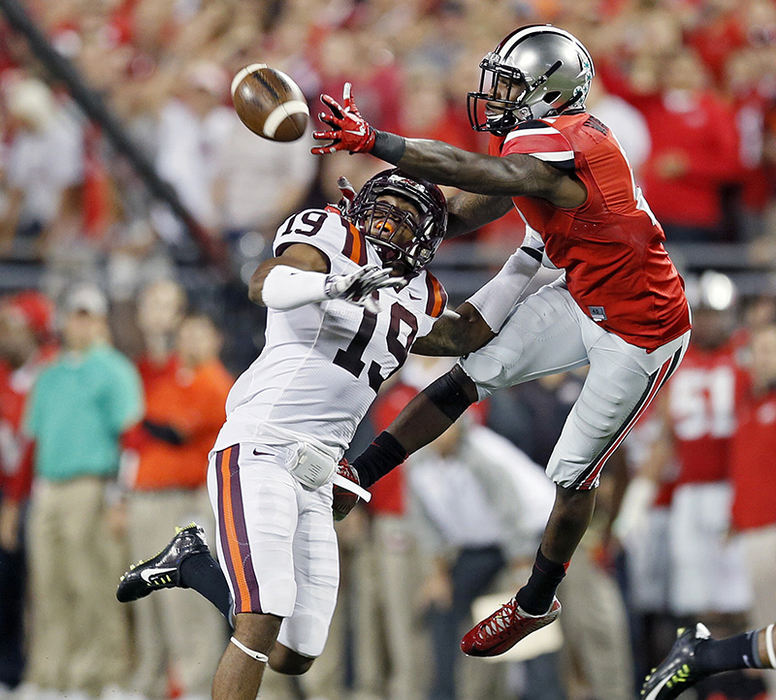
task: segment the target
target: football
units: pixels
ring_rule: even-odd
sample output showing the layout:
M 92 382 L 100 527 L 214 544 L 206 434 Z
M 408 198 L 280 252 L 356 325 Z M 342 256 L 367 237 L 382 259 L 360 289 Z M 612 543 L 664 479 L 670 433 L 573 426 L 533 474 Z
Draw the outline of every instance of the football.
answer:
M 244 67 L 234 76 L 231 86 L 232 99 L 236 112 L 245 126 L 258 135 L 269 140 L 284 142 L 293 141 L 301 137 L 305 132 L 309 119 L 309 109 L 301 89 L 287 74 L 263 64 L 256 63 Z

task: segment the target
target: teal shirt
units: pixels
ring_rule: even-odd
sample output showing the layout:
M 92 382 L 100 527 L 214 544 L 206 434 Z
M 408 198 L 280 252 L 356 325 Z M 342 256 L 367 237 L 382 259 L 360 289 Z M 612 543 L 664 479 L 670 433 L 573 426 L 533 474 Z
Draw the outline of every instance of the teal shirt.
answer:
M 107 345 L 98 344 L 82 355 L 65 353 L 42 372 L 36 382 L 27 405 L 26 430 L 35 441 L 35 474 L 51 480 L 65 480 L 87 475 L 109 476 L 116 473 L 119 460 L 119 438 L 122 432 L 140 419 L 142 412 L 142 391 L 140 379 L 134 366 L 124 355 Z

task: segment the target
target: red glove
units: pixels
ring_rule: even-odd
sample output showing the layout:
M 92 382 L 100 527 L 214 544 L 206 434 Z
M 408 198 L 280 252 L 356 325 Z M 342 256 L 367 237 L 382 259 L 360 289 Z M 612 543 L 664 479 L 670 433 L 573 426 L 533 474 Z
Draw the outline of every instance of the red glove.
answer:
M 320 112 L 318 118 L 332 129 L 322 131 L 315 131 L 312 136 L 319 141 L 330 141 L 330 143 L 312 148 L 311 153 L 319 155 L 343 151 L 367 153 L 372 151 L 375 140 L 375 131 L 361 115 L 352 96 L 352 83 L 346 82 L 343 88 L 343 105 L 341 105 L 329 95 L 325 94 L 320 95 L 321 102 L 330 110 L 331 114 Z
M 333 500 L 332 507 L 334 519 L 336 522 L 344 519 L 360 500 L 360 496 L 335 484 L 333 486 Z M 344 457 L 338 464 L 337 473 L 345 478 L 358 484 L 360 483 L 358 472 L 351 466 Z

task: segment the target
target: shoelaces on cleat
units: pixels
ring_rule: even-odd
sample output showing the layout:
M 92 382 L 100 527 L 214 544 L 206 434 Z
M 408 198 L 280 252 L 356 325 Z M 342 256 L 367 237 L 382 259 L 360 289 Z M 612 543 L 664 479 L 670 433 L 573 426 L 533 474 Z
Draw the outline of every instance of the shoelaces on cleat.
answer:
M 478 635 L 482 640 L 486 635 L 490 637 L 494 636 L 498 637 L 508 630 L 510 622 L 516 611 L 516 601 L 513 599 L 502 605 L 501 608 L 493 614 L 489 620 L 483 624 L 479 631 Z

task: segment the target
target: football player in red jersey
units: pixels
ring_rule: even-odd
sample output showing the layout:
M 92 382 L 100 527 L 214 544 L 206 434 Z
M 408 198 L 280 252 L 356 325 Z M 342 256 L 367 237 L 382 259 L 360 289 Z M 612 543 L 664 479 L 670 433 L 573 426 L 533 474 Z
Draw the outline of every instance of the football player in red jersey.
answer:
M 593 61 L 584 46 L 571 34 L 547 24 L 513 30 L 482 61 L 479 90 L 468 94 L 469 116 L 473 129 L 492 133 L 489 155 L 468 152 L 439 141 L 412 139 L 374 129 L 360 114 L 346 83 L 342 106 L 326 94 L 321 99 L 330 112 L 319 116 L 327 128 L 313 135 L 321 144 L 312 150 L 319 155 L 340 151 L 370 153 L 414 175 L 464 190 L 451 199 L 447 238 L 472 230 L 516 208 L 526 223 L 526 241 L 493 280 L 467 301 L 497 336 L 421 393 L 354 463 L 362 485 L 369 485 L 449 426 L 469 405 L 503 387 L 589 363 L 589 371 L 582 393 L 571 411 L 546 471 L 557 484 L 556 500 L 528 583 L 508 602 L 464 636 L 461 646 L 468 655 L 489 656 L 504 652 L 529 633 L 555 620 L 561 609 L 554 593 L 591 517 L 602 466 L 680 362 L 689 341 L 690 319 L 682 281 L 663 247 L 664 234 L 635 183 L 625 156 L 607 126 L 585 111 L 585 101 L 594 72 Z M 516 303 L 543 259 L 566 272 L 563 279 Z

